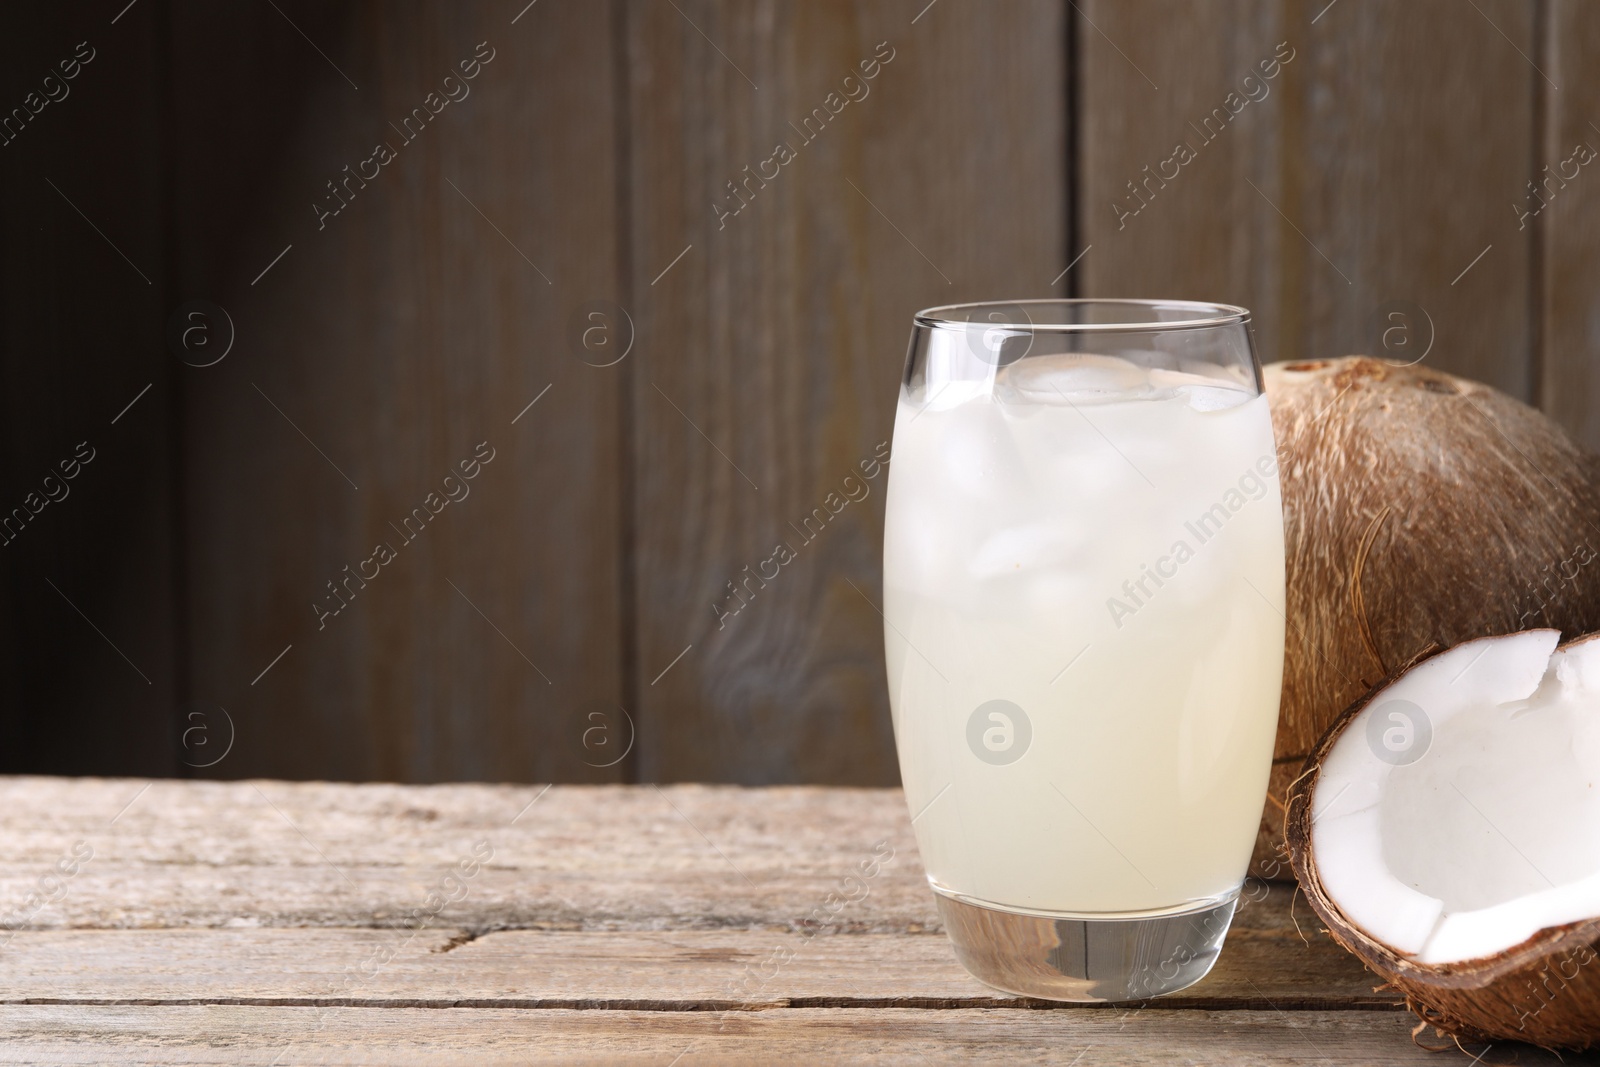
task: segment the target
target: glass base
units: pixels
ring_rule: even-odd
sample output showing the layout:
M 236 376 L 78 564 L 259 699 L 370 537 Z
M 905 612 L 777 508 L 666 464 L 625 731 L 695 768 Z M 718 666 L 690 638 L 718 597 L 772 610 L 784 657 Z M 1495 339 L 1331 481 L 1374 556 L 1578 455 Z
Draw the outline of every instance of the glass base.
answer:
M 1185 989 L 1205 976 L 1216 960 L 1236 906 L 1237 892 L 1222 902 L 1182 911 L 1116 916 L 1073 916 L 1020 912 L 952 896 L 935 889 L 938 908 L 959 961 L 975 978 L 1001 991 L 1027 997 L 1083 1003 L 1141 1000 Z

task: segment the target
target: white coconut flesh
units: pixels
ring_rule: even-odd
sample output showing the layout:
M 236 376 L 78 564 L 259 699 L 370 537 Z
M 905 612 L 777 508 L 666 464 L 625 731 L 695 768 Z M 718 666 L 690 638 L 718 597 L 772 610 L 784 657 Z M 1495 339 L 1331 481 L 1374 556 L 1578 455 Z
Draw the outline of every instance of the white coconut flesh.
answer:
M 1556 651 L 1558 631 L 1536 630 L 1468 642 L 1424 662 L 1375 695 L 1341 732 L 1325 755 L 1312 796 L 1311 850 L 1323 889 L 1349 920 L 1375 939 L 1419 963 L 1438 964 L 1491 957 L 1526 940 L 1541 929 L 1600 916 L 1600 639 Z

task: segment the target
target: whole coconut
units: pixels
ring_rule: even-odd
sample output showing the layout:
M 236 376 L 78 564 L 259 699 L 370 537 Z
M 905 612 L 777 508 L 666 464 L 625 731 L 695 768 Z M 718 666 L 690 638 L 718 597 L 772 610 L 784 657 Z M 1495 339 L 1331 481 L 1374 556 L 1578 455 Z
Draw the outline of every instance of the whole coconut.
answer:
M 1286 534 L 1287 634 L 1282 700 L 1272 780 L 1251 872 L 1266 878 L 1290 878 L 1282 831 L 1286 791 L 1325 729 L 1378 681 L 1431 648 L 1538 627 L 1559 628 L 1567 639 L 1600 629 L 1600 463 L 1543 414 L 1488 386 L 1420 366 L 1397 366 L 1365 356 L 1272 364 L 1263 372 L 1279 451 Z

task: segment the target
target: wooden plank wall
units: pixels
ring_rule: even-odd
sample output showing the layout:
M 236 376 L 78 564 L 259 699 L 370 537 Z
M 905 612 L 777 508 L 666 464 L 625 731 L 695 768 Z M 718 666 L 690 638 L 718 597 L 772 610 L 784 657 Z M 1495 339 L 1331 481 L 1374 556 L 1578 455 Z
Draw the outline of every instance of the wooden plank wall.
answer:
M 183 291 L 226 306 L 238 326 L 236 349 L 222 362 L 187 376 L 188 539 L 195 697 L 229 709 L 239 740 L 218 774 L 369 779 L 613 780 L 623 772 L 598 741 L 621 737 L 619 376 L 582 363 L 568 342 L 568 318 L 584 301 L 617 297 L 617 188 L 612 13 L 602 4 L 544 3 L 518 15 L 501 5 L 283 3 L 242 9 L 181 3 L 175 22 L 178 126 L 184 130 L 178 168 Z
M 640 770 L 643 778 L 882 784 L 897 781 L 884 671 L 879 584 L 884 476 L 861 478 L 885 454 L 912 313 L 931 304 L 1008 294 L 1045 295 L 1066 261 L 1064 21 L 1057 4 L 781 3 L 630 4 L 627 45 L 632 117 L 632 274 L 642 352 L 633 366 L 641 737 Z M 777 177 L 730 192 L 748 167 Z M 796 153 L 785 165 L 763 165 L 780 142 Z M 763 565 L 783 544 L 796 558 Z M 803 523 L 819 507 L 828 521 Z
M 36 5 L 9 12 L 0 39 L 0 111 L 9 122 L 0 138 L 0 517 L 9 520 L 0 542 L 0 771 L 171 774 L 176 766 L 170 717 L 181 687 L 181 634 L 177 623 L 172 366 L 163 346 L 169 288 L 167 204 L 163 180 L 163 30 L 159 7 L 144 4 L 112 22 L 120 5 Z
M 719 0 L 215 5 L 186 0 L 109 1 L 20 18 L 0 42 L 6 108 L 85 38 L 98 56 L 0 159 L 4 211 L 0 482 L 8 509 L 81 439 L 109 442 L 63 502 L 0 554 L 0 769 L 340 778 L 891 783 L 897 780 L 883 674 L 878 574 L 884 475 L 834 517 L 828 505 L 888 438 L 911 312 L 939 301 L 1060 294 L 1181 296 L 1246 304 L 1265 360 L 1375 351 L 1397 308 L 1409 330 L 1389 352 L 1469 375 L 1542 405 L 1591 446 L 1600 446 L 1598 193 L 1586 168 L 1525 220 L 1527 181 L 1600 139 L 1599 20 L 1581 1 L 1196 0 L 784 2 Z M 169 347 L 168 322 L 193 300 L 226 310 L 234 345 L 214 366 L 189 366 Z M 496 457 L 411 540 L 395 528 L 483 441 Z M 482 45 L 495 57 L 413 137 L 398 126 Z M 327 185 L 360 170 L 383 141 L 395 158 L 334 195 Z M 796 553 L 775 579 L 745 584 L 782 542 Z M 344 582 L 382 542 L 395 552 L 374 578 Z M 148 382 L 153 387 L 114 428 L 109 419 Z M 817 507 L 830 512 L 821 534 L 801 528 Z M 1169 169 L 1179 141 L 1195 158 Z
M 1541 374 L 1539 404 L 1593 449 L 1600 449 L 1600 175 L 1592 164 L 1577 165 L 1579 144 L 1600 154 L 1600 79 L 1595 58 L 1600 55 L 1600 10 L 1579 0 L 1550 0 L 1539 51 L 1543 73 L 1551 79 L 1547 100 L 1544 125 L 1528 178 L 1544 180 L 1546 165 L 1557 177 L 1577 171 L 1577 177 L 1540 187 L 1549 204 L 1533 219 L 1539 244 L 1537 304 Z M 1517 203 L 1532 205 L 1519 187 Z
M 976 4 L 834 4 L 542 4 L 527 10 L 294 6 L 250 14 L 181 4 L 175 22 L 177 124 L 185 130 L 178 168 L 183 293 L 226 306 L 238 326 L 236 348 L 224 362 L 186 375 L 187 526 L 196 699 L 228 709 L 238 748 L 210 773 L 332 778 L 594 780 L 617 778 L 895 782 L 876 601 L 883 477 L 788 568 L 767 597 L 721 629 L 714 608 L 745 563 L 756 564 L 854 470 L 883 456 L 911 312 L 930 303 L 1004 293 L 1048 294 L 1065 248 L 1064 21 L 1058 4 L 1037 2 L 994 17 Z M 358 164 L 412 107 L 484 39 L 497 53 L 471 87 L 336 214 L 324 185 Z M 393 528 L 482 439 L 499 449 L 467 502 L 449 507 L 412 547 Z M 739 216 L 725 184 L 770 157 L 781 140 L 798 154 Z M 366 587 L 343 578 L 385 540 L 399 557 Z M 577 344 L 611 330 L 622 362 Z M 254 41 L 244 61 L 205 46 L 221 39 Z M 639 744 L 620 764 L 594 769 L 623 750 L 635 725 Z
M 1414 358 L 1433 323 L 1428 364 L 1488 382 L 1527 401 L 1536 395 L 1530 279 L 1534 240 L 1509 209 L 1527 179 L 1539 94 L 1533 69 L 1535 5 L 1514 0 L 1462 5 L 1449 0 L 1250 3 L 1210 0 L 1189 4 L 1093 1 L 1084 4 L 1080 218 L 1086 245 L 1081 295 L 1164 295 L 1241 304 L 1252 309 L 1262 361 L 1368 353 L 1382 345 L 1380 313 L 1407 303 L 1411 338 L 1390 334 L 1392 357 Z M 1195 154 L 1184 164 L 1181 143 Z

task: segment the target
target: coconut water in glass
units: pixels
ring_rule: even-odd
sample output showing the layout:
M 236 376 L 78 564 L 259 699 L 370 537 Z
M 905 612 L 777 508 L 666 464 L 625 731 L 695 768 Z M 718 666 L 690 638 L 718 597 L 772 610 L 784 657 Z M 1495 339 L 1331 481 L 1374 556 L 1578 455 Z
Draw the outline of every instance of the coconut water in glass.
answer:
M 1052 300 L 936 307 L 917 315 L 896 415 L 885 529 L 884 588 L 888 674 L 897 750 L 916 837 L 944 921 L 963 965 L 987 984 L 1021 995 L 1076 1001 L 1133 1000 L 1175 991 L 1203 978 L 1219 952 L 1248 867 L 1264 802 L 1274 743 L 1284 648 L 1284 542 L 1275 443 L 1245 309 L 1177 301 Z

